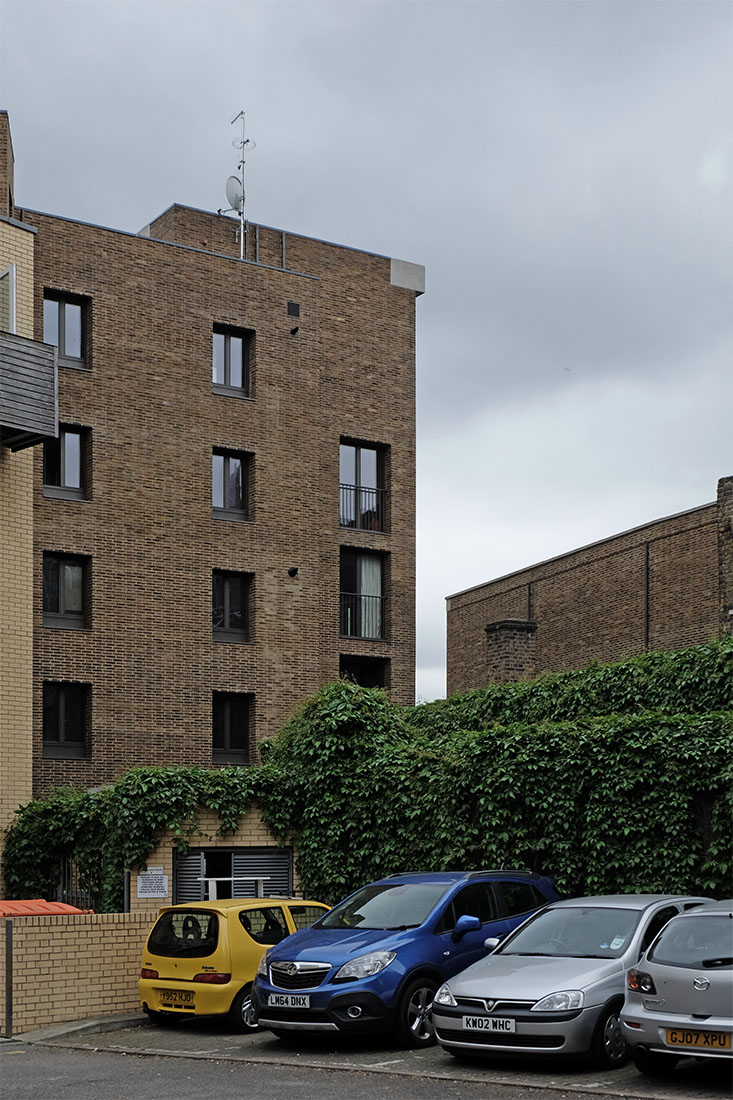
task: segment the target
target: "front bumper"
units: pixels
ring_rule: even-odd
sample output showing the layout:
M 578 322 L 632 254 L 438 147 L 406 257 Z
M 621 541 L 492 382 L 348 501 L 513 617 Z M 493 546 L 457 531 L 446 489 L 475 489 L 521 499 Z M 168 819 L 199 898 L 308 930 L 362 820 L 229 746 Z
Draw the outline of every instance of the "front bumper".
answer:
M 263 987 L 255 983 L 252 994 L 256 1020 L 261 1027 L 292 1031 L 340 1031 L 352 1033 L 380 1032 L 389 1030 L 392 1023 L 393 1009 L 375 992 L 358 988 L 356 984 L 349 986 L 341 986 L 337 993 L 332 989 L 327 990 L 309 991 L 310 1006 L 306 1009 L 296 1008 L 270 1007 L 269 1002 L 270 986 Z M 273 988 L 272 993 L 282 992 Z
M 624 1038 L 630 1047 L 642 1046 L 651 1051 L 681 1056 L 733 1059 L 733 1019 L 729 1017 L 707 1017 L 703 1019 L 686 1014 L 674 1014 L 651 1011 L 640 1004 L 631 1004 L 627 1002 L 622 1010 L 621 1019 Z M 720 1045 L 720 1036 L 727 1036 L 728 1047 Z M 669 1042 L 670 1032 L 683 1041 Z
M 568 1057 L 585 1055 L 589 1051 L 602 1006 L 595 1006 L 572 1012 L 539 1014 L 524 1010 L 504 1011 L 496 1014 L 499 1019 L 511 1021 L 515 1027 L 513 1031 L 506 1030 L 486 1031 L 464 1026 L 464 1018 L 478 1017 L 488 1021 L 491 1014 L 460 1006 L 454 1008 L 433 1003 L 432 1015 L 438 1041 L 445 1049 L 508 1057 L 520 1053 L 540 1056 L 557 1055 Z

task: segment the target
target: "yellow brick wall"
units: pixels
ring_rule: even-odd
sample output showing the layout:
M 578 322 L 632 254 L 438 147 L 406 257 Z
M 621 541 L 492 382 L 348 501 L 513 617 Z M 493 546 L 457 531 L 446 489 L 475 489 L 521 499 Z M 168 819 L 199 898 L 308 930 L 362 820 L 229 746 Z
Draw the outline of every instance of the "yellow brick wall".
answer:
M 260 812 L 257 807 L 252 807 L 242 820 L 236 832 L 223 836 L 216 835 L 221 821 L 215 812 L 202 809 L 199 814 L 197 833 L 191 836 L 189 842 L 191 847 L 257 847 L 276 846 L 276 841 L 261 820 Z M 161 838 L 157 848 L 147 858 L 147 867 L 161 867 L 163 874 L 168 876 L 169 894 L 167 899 L 159 898 L 159 906 L 173 903 L 173 850 L 176 845 L 174 835 L 171 831 L 167 831 Z M 133 913 L 149 908 L 154 903 L 149 898 L 137 898 L 137 872 L 132 872 L 130 878 L 130 908 Z M 293 887 L 298 888 L 296 875 Z
M 149 908 L 132 914 L 89 914 L 0 918 L 0 1033 L 7 1037 L 5 1017 L 1 1007 L 5 1005 L 7 975 L 5 969 L 7 926 L 12 923 L 12 995 L 13 1008 L 12 1033 L 16 1035 L 61 1023 L 139 1010 L 137 984 L 143 943 L 159 911 Z
M 18 805 L 29 800 L 32 792 L 32 650 L 33 546 L 33 449 L 13 453 L 0 446 L 0 617 L 0 835 L 7 828 Z M 16 266 L 16 330 L 22 336 L 33 338 L 33 285 L 34 233 L 0 220 L 0 271 L 13 262 Z

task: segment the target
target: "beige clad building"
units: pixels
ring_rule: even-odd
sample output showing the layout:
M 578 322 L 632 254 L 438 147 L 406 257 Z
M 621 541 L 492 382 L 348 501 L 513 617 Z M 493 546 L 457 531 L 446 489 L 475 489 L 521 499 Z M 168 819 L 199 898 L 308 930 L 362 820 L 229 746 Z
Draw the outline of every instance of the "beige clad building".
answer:
M 135 235 L 22 208 L 12 193 L 13 163 L 8 114 L 0 114 L 2 229 L 28 243 L 18 274 L 18 299 L 23 298 L 22 332 L 58 352 L 58 435 L 0 461 L 0 499 L 18 515 L 1 529 L 20 577 L 2 594 L 3 702 L 12 697 L 17 719 L 3 707 L 3 748 L 22 769 L 23 798 L 66 783 L 96 788 L 138 765 L 245 765 L 258 759 L 258 742 L 275 733 L 305 696 L 339 676 L 386 688 L 397 703 L 414 702 L 415 600 L 415 303 L 425 284 L 419 265 L 247 223 L 242 261 L 236 219 L 175 205 Z
M 0 115 L 0 352 L 0 832 L 6 828 L 18 806 L 31 798 L 32 789 L 33 673 L 33 489 L 34 451 L 56 435 L 56 372 L 54 348 L 35 345 L 33 311 L 35 230 L 13 217 L 13 157 L 7 118 Z

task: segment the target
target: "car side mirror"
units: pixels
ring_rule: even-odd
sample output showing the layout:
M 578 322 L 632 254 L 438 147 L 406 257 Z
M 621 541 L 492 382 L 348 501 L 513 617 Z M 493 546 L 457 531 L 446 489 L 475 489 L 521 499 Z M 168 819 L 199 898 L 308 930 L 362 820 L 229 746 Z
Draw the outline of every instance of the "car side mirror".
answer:
M 470 915 L 463 915 L 458 918 L 452 934 L 452 938 L 453 942 L 458 942 L 467 932 L 478 930 L 483 926 L 480 918 Z
M 484 946 L 487 950 L 492 951 L 499 945 L 504 936 L 494 936 L 487 938 L 484 942 Z

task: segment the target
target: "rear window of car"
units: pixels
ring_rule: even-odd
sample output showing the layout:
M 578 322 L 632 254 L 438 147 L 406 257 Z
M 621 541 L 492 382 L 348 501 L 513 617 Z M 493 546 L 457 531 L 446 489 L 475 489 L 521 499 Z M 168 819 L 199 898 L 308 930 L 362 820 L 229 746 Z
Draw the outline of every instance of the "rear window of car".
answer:
M 161 914 L 153 928 L 148 939 L 148 948 L 151 953 L 164 956 L 204 957 L 213 953 L 217 946 L 219 933 L 219 924 L 217 914 L 199 910 L 192 911 L 176 910 Z
M 680 916 L 664 928 L 659 938 L 647 954 L 648 961 L 674 966 L 708 969 L 719 968 L 730 969 L 733 965 L 733 922 L 727 914 Z

